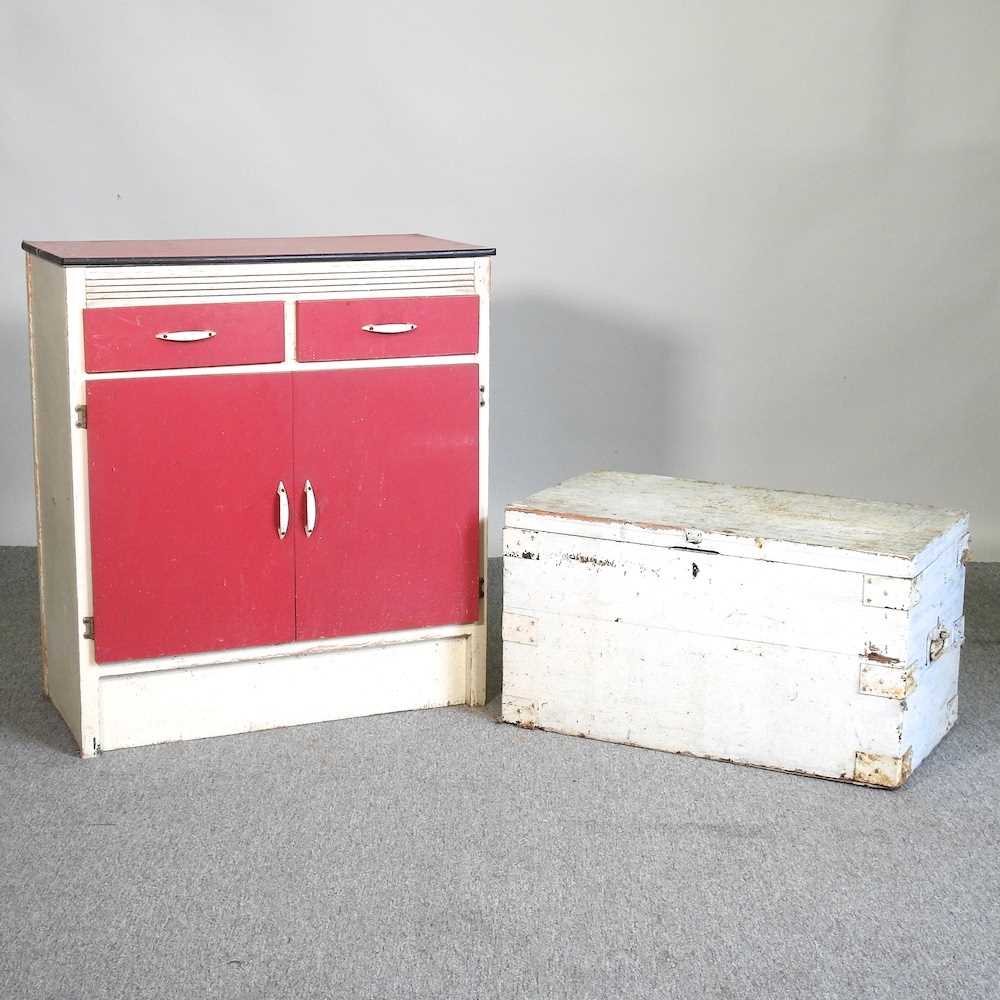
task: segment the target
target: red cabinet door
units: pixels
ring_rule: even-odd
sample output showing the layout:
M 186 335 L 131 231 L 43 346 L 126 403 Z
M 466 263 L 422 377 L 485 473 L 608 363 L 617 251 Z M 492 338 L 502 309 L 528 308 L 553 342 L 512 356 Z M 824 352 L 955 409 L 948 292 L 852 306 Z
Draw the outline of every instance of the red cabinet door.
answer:
M 104 662 L 294 641 L 294 531 L 279 539 L 279 481 L 292 499 L 292 375 L 284 373 L 158 377 L 89 382 L 87 389 L 93 607 L 97 662 Z
M 297 636 L 299 640 L 362 634 L 473 621 L 478 619 L 479 538 L 478 466 L 479 368 L 473 364 L 303 372 L 294 374 L 295 525 L 297 561 L 296 600 Z M 315 526 L 307 536 L 307 481 L 315 504 Z

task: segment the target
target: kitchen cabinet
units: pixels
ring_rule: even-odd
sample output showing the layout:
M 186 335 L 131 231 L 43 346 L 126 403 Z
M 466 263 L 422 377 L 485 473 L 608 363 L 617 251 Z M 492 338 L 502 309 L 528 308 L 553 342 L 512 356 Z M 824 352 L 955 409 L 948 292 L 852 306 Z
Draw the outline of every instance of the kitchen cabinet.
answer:
M 88 757 L 101 750 L 420 707 L 485 700 L 485 596 L 490 248 L 419 236 L 314 239 L 24 244 L 27 254 L 38 513 L 44 687 Z

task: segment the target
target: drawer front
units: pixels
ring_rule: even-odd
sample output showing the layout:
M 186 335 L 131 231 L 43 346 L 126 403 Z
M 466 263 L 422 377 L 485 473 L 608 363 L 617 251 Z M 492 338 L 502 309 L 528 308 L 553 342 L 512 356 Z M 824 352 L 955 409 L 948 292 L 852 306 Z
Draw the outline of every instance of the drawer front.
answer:
M 284 307 L 282 302 L 249 302 L 84 309 L 85 370 L 95 373 L 270 363 L 284 361 Z
M 302 301 L 297 304 L 297 357 L 299 361 L 355 360 L 476 354 L 478 347 L 479 315 L 479 296 L 437 296 L 348 300 Z

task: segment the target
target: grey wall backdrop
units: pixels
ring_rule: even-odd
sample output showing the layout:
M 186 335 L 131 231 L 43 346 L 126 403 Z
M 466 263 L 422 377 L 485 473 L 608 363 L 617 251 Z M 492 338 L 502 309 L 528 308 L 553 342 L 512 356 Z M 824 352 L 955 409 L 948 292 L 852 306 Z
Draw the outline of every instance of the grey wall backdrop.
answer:
M 37 1 L 5 8 L 0 36 L 0 192 L 0 543 L 31 544 L 35 538 L 21 240 L 418 231 L 495 245 L 494 519 L 508 500 L 582 470 L 608 467 L 969 508 L 973 515 L 975 557 L 1000 559 L 1000 58 L 1000 5 L 994 2 L 719 2 L 385 3 L 63 3 Z

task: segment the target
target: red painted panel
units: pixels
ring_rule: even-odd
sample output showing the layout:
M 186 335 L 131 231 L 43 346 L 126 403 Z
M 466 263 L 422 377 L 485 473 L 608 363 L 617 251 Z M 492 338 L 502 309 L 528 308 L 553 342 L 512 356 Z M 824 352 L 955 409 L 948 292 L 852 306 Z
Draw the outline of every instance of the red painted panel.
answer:
M 294 637 L 294 532 L 277 537 L 278 481 L 292 489 L 292 375 L 277 373 L 187 376 L 90 382 L 87 388 L 92 570 L 97 661 L 105 662 L 292 641 Z
M 302 301 L 297 303 L 297 356 L 299 361 L 352 360 L 476 354 L 478 347 L 479 315 L 479 296 L 435 296 L 350 300 Z M 384 324 L 416 325 L 416 329 L 398 333 L 368 332 L 363 327 Z
M 284 360 L 284 307 L 282 302 L 251 302 L 247 303 L 214 303 L 84 309 L 85 364 L 87 372 L 112 372 L 280 362 Z M 180 342 L 158 339 L 156 334 L 179 331 L 212 331 L 215 335 L 208 339 Z
M 478 618 L 479 536 L 478 487 L 478 368 L 475 364 L 295 373 L 294 377 L 296 494 L 294 503 L 297 558 L 297 636 L 300 640 L 468 622 Z M 302 495 L 307 478 L 314 489 L 317 503 L 316 527 L 311 537 L 304 535 L 305 504 Z

